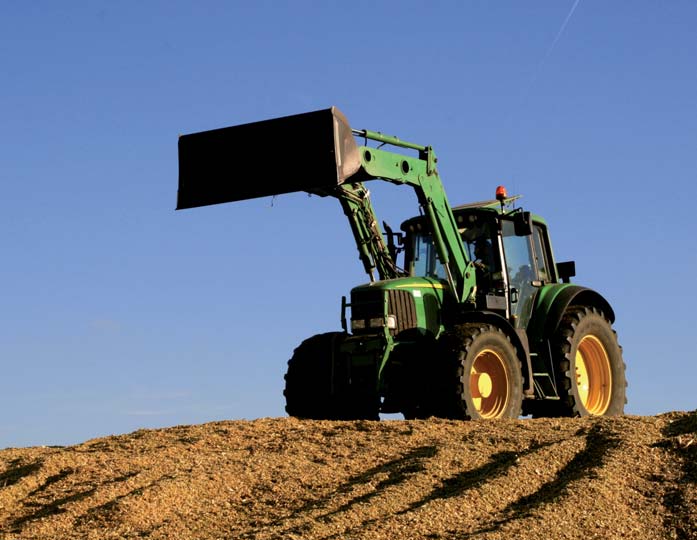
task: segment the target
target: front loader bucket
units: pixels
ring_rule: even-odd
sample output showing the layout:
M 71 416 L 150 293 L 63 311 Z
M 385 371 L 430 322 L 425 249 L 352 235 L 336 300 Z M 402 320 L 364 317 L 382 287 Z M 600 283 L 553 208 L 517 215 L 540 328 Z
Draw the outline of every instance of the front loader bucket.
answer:
M 335 187 L 357 172 L 360 167 L 360 155 L 350 127 L 344 115 L 335 107 L 323 110 L 197 133 L 180 136 L 179 141 L 179 180 L 177 210 L 299 191 L 319 192 Z

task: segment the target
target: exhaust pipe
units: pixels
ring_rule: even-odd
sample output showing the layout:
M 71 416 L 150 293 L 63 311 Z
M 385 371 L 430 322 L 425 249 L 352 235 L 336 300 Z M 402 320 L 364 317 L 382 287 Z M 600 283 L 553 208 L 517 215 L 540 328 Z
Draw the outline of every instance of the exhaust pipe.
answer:
M 335 106 L 328 109 L 181 136 L 178 143 L 179 163 L 179 178 L 177 210 L 301 191 L 321 193 L 345 182 L 361 168 L 360 154 L 351 129 L 344 115 Z

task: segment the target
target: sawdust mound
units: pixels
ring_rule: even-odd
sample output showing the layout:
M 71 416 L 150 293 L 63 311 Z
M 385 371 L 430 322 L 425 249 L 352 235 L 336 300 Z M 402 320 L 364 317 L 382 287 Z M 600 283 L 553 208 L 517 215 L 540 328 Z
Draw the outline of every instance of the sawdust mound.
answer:
M 697 539 L 697 412 L 645 417 L 585 419 L 552 419 L 486 422 L 416 421 L 352 422 L 302 421 L 288 418 L 224 422 L 150 430 L 93 440 L 71 447 L 0 450 L 0 540 L 65 538 L 288 539 L 414 539 L 557 539 L 566 538 Z

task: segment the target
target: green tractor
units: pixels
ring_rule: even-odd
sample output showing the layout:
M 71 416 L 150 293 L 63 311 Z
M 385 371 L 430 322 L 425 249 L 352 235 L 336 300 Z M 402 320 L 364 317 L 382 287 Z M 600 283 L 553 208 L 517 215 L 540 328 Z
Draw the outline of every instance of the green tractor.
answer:
M 295 417 L 313 419 L 378 419 L 380 413 L 401 413 L 407 418 L 478 419 L 622 414 L 626 400 L 625 363 L 612 325 L 615 315 L 607 300 L 593 290 L 569 283 L 575 272 L 574 262 L 555 262 L 546 220 L 514 206 L 500 185 L 493 200 L 451 208 L 438 173 L 437 160 L 432 147 L 413 144 L 374 131 L 351 129 L 343 113 L 334 108 L 182 136 L 179 140 L 179 184 L 177 209 L 182 209 L 299 191 L 337 198 L 347 217 L 369 282 L 352 289 L 349 300 L 342 298 L 342 331 L 319 334 L 306 339 L 294 351 L 285 376 L 286 412 Z M 378 222 L 365 183 L 374 179 L 412 187 L 417 197 L 421 214 L 404 222 L 399 233 Z M 273 161 L 268 161 L 268 144 L 273 144 Z

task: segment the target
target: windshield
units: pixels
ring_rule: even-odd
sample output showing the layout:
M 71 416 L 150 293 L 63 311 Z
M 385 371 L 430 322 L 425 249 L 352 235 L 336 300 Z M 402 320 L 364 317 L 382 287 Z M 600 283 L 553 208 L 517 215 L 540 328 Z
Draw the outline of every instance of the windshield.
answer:
M 494 245 L 492 233 L 493 228 L 490 222 L 483 220 L 480 216 L 472 215 L 465 220 L 469 225 L 458 228 L 470 261 L 474 261 L 492 273 L 496 270 Z M 422 231 L 414 234 L 412 275 L 442 279 L 446 279 L 446 271 L 437 256 L 436 248 L 430 233 Z
M 414 254 L 413 275 L 418 276 L 445 279 L 446 275 L 445 269 L 437 257 L 436 249 L 431 234 L 419 233 L 415 235 Z

